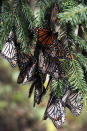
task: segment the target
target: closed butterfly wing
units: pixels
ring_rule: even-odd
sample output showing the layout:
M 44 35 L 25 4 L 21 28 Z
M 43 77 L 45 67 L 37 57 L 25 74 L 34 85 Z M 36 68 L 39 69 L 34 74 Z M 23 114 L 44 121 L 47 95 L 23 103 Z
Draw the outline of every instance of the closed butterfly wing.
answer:
M 65 119 L 65 108 L 62 104 L 62 101 L 60 100 L 56 100 L 56 102 L 50 106 L 47 110 L 47 116 L 52 120 L 54 124 L 57 128 L 61 127 L 64 123 Z
M 34 81 L 31 86 L 29 93 L 29 97 L 30 97 L 32 93 L 34 88 L 35 88 L 34 97 L 34 107 L 36 103 L 39 104 L 40 103 L 42 98 L 46 91 L 43 86 L 42 83 L 42 81 L 40 75 L 39 75 L 37 76 L 36 77 Z
M 45 95 L 46 91 L 47 90 L 43 87 L 44 86 L 39 83 L 41 82 L 37 83 L 36 83 L 35 87 L 34 100 L 34 107 L 36 103 L 39 104 L 40 104 L 41 101 L 43 96 Z
M 33 92 L 35 85 L 36 81 L 32 81 L 34 82 L 32 83 L 29 91 L 29 98 L 30 98 Z
M 37 74 L 37 77 L 35 86 L 34 99 L 34 105 L 35 107 L 35 103 L 40 104 L 41 101 L 43 96 L 45 95 L 46 91 L 46 90 L 43 85 L 44 81 L 43 83 L 44 79 L 43 76 L 42 76 L 39 74 Z
M 30 63 L 26 69 L 27 70 L 26 73 L 25 78 L 24 76 L 23 84 L 27 84 L 26 83 L 35 79 L 35 74 L 37 61 L 33 59 L 33 61 L 32 66 Z
M 55 99 L 55 97 L 50 101 L 48 101 L 52 103 L 49 104 L 48 102 L 48 105 L 46 109 L 44 117 L 45 119 L 50 118 L 55 126 L 56 128 L 60 128 L 64 123 L 65 119 L 65 108 L 62 104 L 62 100 L 60 99 Z
M 67 106 L 70 110 L 74 116 L 79 116 L 82 110 L 83 104 L 83 96 L 81 92 L 79 91 L 80 92 L 73 93 L 68 97 L 67 102 Z
M 52 102 L 55 97 L 53 96 L 55 96 L 54 93 L 51 93 L 50 96 L 46 109 L 43 117 L 43 120 L 46 120 L 48 117 L 47 111 L 49 107 L 50 107 Z
M 0 53 L 1 56 L 8 60 L 12 67 L 16 67 L 17 63 L 17 50 L 15 46 L 14 39 L 12 32 L 11 31 L 7 41 L 6 42 L 3 47 L 1 52 Z
M 31 57 L 30 57 L 23 53 L 23 54 L 19 52 L 18 57 L 18 65 L 20 72 L 19 76 L 18 77 L 17 83 L 20 83 L 18 84 L 23 83 L 24 80 L 27 72 L 27 67 L 30 62 L 30 65 L 28 66 L 31 66 Z
M 26 72 L 24 71 L 20 71 L 17 81 L 18 84 L 22 84 L 25 78 L 26 74 Z
M 24 68 L 26 68 L 28 64 L 32 64 L 33 63 L 32 60 L 33 62 L 32 58 L 33 59 L 31 55 L 30 54 L 26 54 L 23 52 L 20 51 L 22 50 L 17 50 L 18 64 L 18 66 L 21 72 L 22 71 L 26 69 Z
M 33 56 L 25 54 L 26 53 L 20 53 L 20 50 L 18 53 L 18 64 L 20 72 L 20 73 L 18 77 L 17 83 L 21 84 L 19 83 L 26 84 L 31 78 L 32 77 L 33 77 L 35 71 L 36 65 L 36 61 Z
M 63 113 L 59 118 L 58 120 L 52 120 L 53 123 L 57 129 L 62 127 L 64 123 L 65 119 L 65 112 L 63 112 Z

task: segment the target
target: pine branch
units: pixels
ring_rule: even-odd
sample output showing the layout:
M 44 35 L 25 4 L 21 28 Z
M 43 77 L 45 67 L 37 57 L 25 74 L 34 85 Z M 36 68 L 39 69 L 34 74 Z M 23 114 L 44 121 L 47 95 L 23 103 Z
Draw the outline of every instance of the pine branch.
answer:
M 41 7 L 39 8 L 47 9 L 45 8 L 49 7 L 54 3 L 55 3 L 56 0 L 45 0 L 41 1 L 43 0 L 38 0 L 37 2 L 37 6 Z
M 86 82 L 84 76 L 84 72 L 81 66 L 77 60 L 73 59 L 69 70 L 67 70 L 68 72 L 67 71 L 68 79 L 69 81 L 71 86 L 72 86 L 74 90 L 78 89 L 82 91 L 85 96 L 87 96 L 87 87 Z
M 87 44 L 85 40 L 78 36 L 72 35 L 72 36 L 76 43 L 78 43 L 80 47 L 86 51 L 87 51 Z
M 14 25 L 14 16 L 12 14 L 7 15 L 7 17 L 5 15 L 4 18 L 1 18 L 2 21 L 0 25 L 1 26 L 1 30 L 0 30 L 0 43 L 2 48 L 2 45 L 6 42 L 6 40 L 11 30 L 12 31 L 13 25 Z M 3 17 L 4 14 L 3 13 L 1 17 Z M 6 18 L 5 20 L 4 18 Z M 6 15 L 6 14 L 5 14 Z
M 63 85 L 63 81 L 62 80 L 56 81 L 57 80 L 52 80 L 51 87 L 54 92 L 56 96 L 56 97 L 61 98 L 59 97 L 63 96 L 63 87 L 64 89 Z
M 37 19 L 39 19 L 39 23 L 41 24 L 39 26 L 41 25 L 41 26 L 44 26 L 47 27 L 47 28 L 50 27 L 50 17 L 51 17 L 51 12 L 53 7 L 54 7 L 54 4 L 56 0 L 43 0 L 43 1 L 40 0 L 37 2 L 37 6 L 40 7 L 40 10 L 39 10 L 40 11 L 40 14 L 38 13 L 39 14 L 39 17 Z M 40 20 L 41 20 L 41 23 Z M 42 16 L 41 16 L 42 15 Z M 40 18 L 40 19 L 39 18 Z M 43 24 L 42 24 L 43 23 Z
M 4 11 L 5 13 L 9 12 L 10 7 L 8 2 L 9 1 L 5 0 L 2 2 L 1 12 L 3 13 Z
M 14 17 L 17 18 L 15 20 L 16 28 L 18 39 L 21 43 L 22 48 L 24 52 L 29 51 L 30 53 L 30 46 L 29 48 L 30 43 L 29 45 L 29 40 L 28 33 L 29 35 L 26 24 L 25 23 L 22 19 L 22 18 L 18 16 Z
M 65 12 L 58 14 L 58 16 L 61 20 L 63 23 L 68 23 L 69 22 L 73 25 L 82 24 L 82 23 L 87 21 L 87 6 L 84 6 L 81 4 L 77 6 L 66 10 Z
M 29 7 L 28 9 L 28 3 L 27 5 L 25 1 L 23 4 L 23 5 L 22 7 L 21 2 L 16 0 L 12 1 L 8 1 L 8 2 L 5 0 L 4 2 L 3 0 L 2 8 L 2 12 L 0 16 L 0 27 L 1 25 L 0 36 L 1 46 L 5 43 L 6 39 L 8 36 L 14 25 L 15 26 L 16 24 L 17 33 L 17 37 L 18 39 L 21 43 L 22 49 L 25 51 L 29 51 L 30 49 L 29 44 L 30 46 L 30 42 L 32 42 L 33 36 L 31 30 L 30 30 L 28 30 L 28 25 L 29 27 L 29 29 L 31 28 L 30 27 L 33 28 L 34 23 L 33 19 L 34 21 L 34 14 L 33 16 L 31 11 Z M 25 15 L 26 17 L 24 17 L 24 13 Z M 28 16 L 29 16 L 31 17 L 28 18 Z M 23 11 L 25 12 L 22 12 Z
M 85 69 L 87 72 L 87 58 L 86 57 L 79 53 L 74 53 L 74 54 L 80 63 Z
M 37 13 L 37 17 L 38 15 L 37 20 L 36 26 L 39 27 L 43 27 L 44 26 L 43 23 L 45 23 L 44 18 L 44 14 L 42 9 L 40 9 Z
M 30 29 L 34 28 L 35 24 L 35 18 L 34 14 L 30 8 L 27 2 L 28 1 L 22 0 L 22 11 L 25 17 L 25 18 L 27 21 L 29 25 L 29 29 Z
M 66 11 L 66 10 L 74 7 L 77 6 L 78 3 L 74 0 L 62 0 L 64 1 L 60 1 L 59 4 L 63 12 Z M 61 10 L 60 9 L 60 11 L 61 11 Z

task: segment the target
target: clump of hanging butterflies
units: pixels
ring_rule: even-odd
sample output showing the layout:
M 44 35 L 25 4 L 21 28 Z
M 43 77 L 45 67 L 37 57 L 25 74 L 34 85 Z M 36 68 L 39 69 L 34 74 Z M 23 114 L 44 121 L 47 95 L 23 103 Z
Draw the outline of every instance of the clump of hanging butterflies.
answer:
M 45 28 L 40 28 L 36 27 L 33 31 L 37 36 L 36 46 L 33 55 L 29 53 L 30 54 L 27 54 L 23 53 L 21 48 L 20 43 L 17 43 L 16 36 L 16 34 L 14 30 L 10 32 L 9 36 L 0 53 L 0 55 L 4 58 L 8 60 L 12 67 L 16 67 L 16 65 L 18 65 L 20 72 L 17 81 L 17 83 L 21 84 L 25 84 L 29 82 L 32 82 L 29 93 L 29 97 L 30 97 L 33 91 L 33 89 L 35 89 L 34 96 L 34 107 L 35 105 L 36 104 L 40 104 L 41 101 L 43 96 L 45 95 L 49 87 L 50 89 L 51 87 L 51 83 L 54 79 L 54 81 L 59 81 L 60 79 L 64 81 L 66 81 L 66 77 L 63 66 L 63 62 L 59 60 L 62 59 L 64 59 L 68 61 L 71 61 L 73 58 L 74 57 L 70 54 L 68 46 L 67 47 L 65 43 L 64 45 L 64 40 L 61 39 L 60 41 L 58 38 L 58 33 L 54 32 L 50 29 L 43 27 Z M 56 91 L 53 89 L 50 90 L 50 96 L 44 115 L 43 119 L 46 120 L 47 118 L 51 119 L 56 128 L 57 128 L 61 127 L 64 123 L 65 119 L 65 111 L 66 107 L 69 108 L 69 109 L 74 116 L 79 116 L 82 110 L 83 104 L 83 96 L 81 92 L 82 91 L 77 90 L 73 91 L 70 87 L 69 82 L 67 82 L 66 86 L 64 89 L 63 96 L 58 97 Z M 59 21 L 54 15 L 55 12 L 57 12 L 56 7 L 56 3 L 52 12 L 52 18 L 53 22 L 59 23 Z

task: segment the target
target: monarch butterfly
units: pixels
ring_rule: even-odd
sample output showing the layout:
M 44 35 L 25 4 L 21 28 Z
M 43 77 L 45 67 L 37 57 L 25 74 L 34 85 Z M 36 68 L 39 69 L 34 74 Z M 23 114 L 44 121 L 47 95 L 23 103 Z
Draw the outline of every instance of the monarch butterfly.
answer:
M 54 92 L 51 92 L 50 97 L 48 101 L 48 103 L 43 117 L 43 120 L 46 120 L 48 118 L 47 114 L 47 110 L 50 106 L 53 100 L 54 97 L 55 99 L 55 95 Z
M 71 94 L 68 98 L 66 102 L 66 105 L 70 110 L 74 116 L 79 116 L 82 110 L 83 104 L 83 96 L 81 92 L 79 90 L 78 92 L 72 93 Z
M 63 44 L 62 41 L 63 40 L 59 40 L 57 45 L 58 45 L 57 49 L 58 49 L 56 53 L 57 58 L 63 59 L 72 60 L 72 55 L 70 54 L 68 46 Z
M 72 55 L 70 54 L 68 46 L 64 44 L 62 40 L 55 40 L 54 45 L 50 46 L 46 49 L 44 50 L 44 54 L 50 55 L 49 56 L 54 58 L 57 59 L 63 59 L 72 60 Z
M 25 54 L 25 53 L 21 51 L 20 47 L 19 48 L 17 51 L 18 65 L 18 66 L 21 71 L 25 70 L 25 69 L 29 62 L 30 63 L 32 64 L 33 62 L 32 63 L 33 59 L 31 55 L 32 54 Z M 20 44 L 18 45 L 20 46 Z
M 60 61 L 58 61 L 58 59 L 51 57 L 47 55 L 45 54 L 47 53 L 43 53 L 42 50 L 39 55 L 39 60 L 38 64 L 39 68 L 42 72 L 44 74 L 48 74 L 53 78 L 57 80 L 60 78 L 63 78 L 65 75 L 63 68 L 63 67 Z
M 44 120 L 47 120 L 45 119 L 50 118 L 55 126 L 57 128 L 61 127 L 64 123 L 65 119 L 65 108 L 62 104 L 62 103 L 61 99 L 57 99 L 53 94 L 51 94 L 50 99 L 47 106 L 46 110 L 44 114 Z
M 23 84 L 24 84 L 34 79 L 35 72 L 36 70 L 36 62 L 34 62 L 31 67 L 28 68 L 26 74 L 25 79 L 24 77 Z
M 40 103 L 42 99 L 43 95 L 45 95 L 46 91 L 46 89 L 42 86 L 44 85 L 39 85 L 39 83 L 36 83 L 35 87 L 34 100 L 34 105 L 35 107 L 35 103 L 40 104 Z
M 17 63 L 17 52 L 14 41 L 14 37 L 13 32 L 10 32 L 8 39 L 4 45 L 1 52 L 0 53 L 1 56 L 8 60 L 8 61 L 11 65 L 12 67 L 16 67 Z
M 63 108 L 61 109 L 61 111 L 59 111 L 60 112 L 60 115 L 59 118 L 57 120 L 52 120 L 53 123 L 55 125 L 56 128 L 61 128 L 63 125 L 65 120 L 65 110 L 63 110 Z M 61 113 L 62 110 L 62 113 Z M 61 106 L 61 105 L 60 105 Z M 61 107 L 60 108 L 61 108 Z
M 59 33 L 53 33 L 50 29 L 44 28 L 39 28 L 37 27 L 33 30 L 35 30 L 36 33 L 37 31 L 38 37 L 38 42 L 42 44 L 43 45 L 52 45 L 54 41 L 58 34 Z
M 40 75 L 37 75 L 36 78 L 32 84 L 29 92 L 29 97 L 30 97 L 32 93 L 34 88 L 35 88 L 34 97 L 34 107 L 36 103 L 39 104 L 40 103 L 43 96 L 46 92 L 45 87 L 44 89 L 43 85 Z
M 18 84 L 23 83 L 24 84 L 33 79 L 34 74 L 35 72 L 36 64 L 36 60 L 34 60 L 33 56 L 30 56 L 23 53 L 24 54 L 20 54 L 21 57 L 19 57 L 18 65 L 20 70 L 20 73 L 18 77 L 17 83 L 20 83 Z

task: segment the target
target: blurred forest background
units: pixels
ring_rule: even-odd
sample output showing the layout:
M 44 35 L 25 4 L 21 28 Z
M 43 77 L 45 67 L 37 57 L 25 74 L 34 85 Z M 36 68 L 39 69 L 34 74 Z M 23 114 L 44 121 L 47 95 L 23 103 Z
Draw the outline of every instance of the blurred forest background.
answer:
M 45 96 L 43 101 L 40 105 L 33 108 L 33 95 L 30 100 L 28 97 L 28 94 L 30 85 L 29 84 L 25 85 L 18 85 L 16 81 L 19 73 L 18 68 L 17 68 L 13 70 L 9 63 L 8 64 L 7 60 L 3 59 L 0 56 L 0 131 L 57 131 L 53 124 L 49 119 L 45 121 L 42 120 L 43 116 L 47 103 L 48 99 L 48 95 Z M 72 115 L 68 109 L 66 111 L 66 120 L 64 125 L 63 128 L 57 130 L 62 131 L 87 131 L 87 110 L 85 106 L 80 116 L 78 117 L 77 118 Z M 33 8 L 35 0 L 31 0 L 30 4 L 32 7 Z

